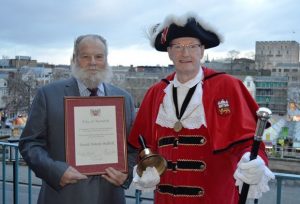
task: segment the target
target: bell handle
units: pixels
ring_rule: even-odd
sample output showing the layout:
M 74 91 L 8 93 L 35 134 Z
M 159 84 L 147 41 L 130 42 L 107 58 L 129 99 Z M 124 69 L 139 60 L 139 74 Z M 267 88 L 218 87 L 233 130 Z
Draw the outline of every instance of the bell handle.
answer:
M 145 141 L 142 135 L 139 135 L 139 142 L 143 149 L 146 149 L 147 148 L 145 142 Z

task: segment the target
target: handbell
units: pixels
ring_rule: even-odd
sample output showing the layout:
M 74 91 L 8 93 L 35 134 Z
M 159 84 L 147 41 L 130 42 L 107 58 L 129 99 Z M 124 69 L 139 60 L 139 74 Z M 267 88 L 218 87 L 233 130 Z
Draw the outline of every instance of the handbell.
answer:
M 141 177 L 143 173 L 144 169 L 145 171 L 147 167 L 155 167 L 160 176 L 161 175 L 162 175 L 166 169 L 167 167 L 167 162 L 165 159 L 165 158 L 158 154 L 154 154 L 149 147 L 148 149 L 147 147 L 144 140 L 142 136 L 140 134 L 139 139 L 139 141 L 143 149 L 140 151 L 139 156 L 139 161 L 137 167 L 137 174 Z

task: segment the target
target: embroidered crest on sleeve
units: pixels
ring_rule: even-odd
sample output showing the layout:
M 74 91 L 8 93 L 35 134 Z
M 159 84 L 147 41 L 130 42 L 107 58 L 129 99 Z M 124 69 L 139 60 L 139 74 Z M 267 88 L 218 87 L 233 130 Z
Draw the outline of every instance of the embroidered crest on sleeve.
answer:
M 229 115 L 231 113 L 230 106 L 230 105 L 227 99 L 220 99 L 219 101 L 218 99 L 216 106 L 217 104 L 217 110 L 220 115 L 223 116 Z

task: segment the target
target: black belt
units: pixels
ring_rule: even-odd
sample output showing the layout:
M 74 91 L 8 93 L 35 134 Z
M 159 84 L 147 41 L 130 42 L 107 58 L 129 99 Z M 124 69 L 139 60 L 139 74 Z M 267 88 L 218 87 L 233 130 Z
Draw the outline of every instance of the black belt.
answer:
M 161 193 L 166 193 L 174 195 L 178 195 L 185 196 L 183 195 L 190 196 L 203 196 L 204 194 L 204 190 L 200 187 L 190 187 L 180 186 L 162 185 L 158 185 L 158 191 Z
M 203 171 L 206 167 L 206 164 L 202 161 L 179 161 L 175 162 L 169 161 L 167 163 L 167 168 L 172 170 L 175 171 L 178 169 L 182 169 Z
M 159 140 L 158 144 L 160 148 L 160 146 L 171 145 L 177 146 L 180 142 L 180 144 L 189 145 L 202 145 L 206 143 L 206 138 L 202 136 L 198 136 L 200 137 L 181 137 L 177 138 L 173 137 L 166 137 L 159 139 Z

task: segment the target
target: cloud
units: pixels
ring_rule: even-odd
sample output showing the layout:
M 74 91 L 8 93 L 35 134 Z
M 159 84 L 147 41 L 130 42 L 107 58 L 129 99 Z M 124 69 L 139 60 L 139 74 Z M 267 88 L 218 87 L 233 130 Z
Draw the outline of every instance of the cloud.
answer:
M 213 49 L 214 53 L 225 53 L 233 49 L 241 51 L 255 50 L 255 41 L 276 40 L 293 40 L 300 41 L 299 11 L 300 2 L 296 0 L 229 0 L 225 1 L 213 0 L 209 1 L 199 0 L 191 0 L 187 1 L 179 0 L 154 0 L 150 1 L 136 0 L 128 0 L 124 1 L 116 0 L 46 0 L 42 1 L 38 0 L 3 0 L 1 4 L 0 33 L 0 55 L 6 55 L 13 57 L 21 53 L 33 56 L 39 61 L 47 60 L 53 63 L 69 63 L 70 55 L 74 39 L 79 35 L 90 33 L 102 34 L 107 40 L 110 47 L 112 57 L 110 61 L 114 64 L 130 63 L 147 64 L 156 64 L 169 63 L 165 60 L 151 54 L 157 52 L 151 48 L 144 34 L 148 26 L 161 22 L 167 14 L 183 14 L 189 11 L 197 12 L 203 19 L 216 28 L 224 35 L 225 41 L 221 46 Z
M 161 66 L 171 64 L 171 61 L 170 61 L 166 52 L 158 52 L 153 49 L 146 49 L 142 46 L 138 45 L 134 45 L 123 49 L 119 49 L 111 48 L 111 51 L 109 51 L 108 59 L 110 64 L 115 66 L 120 65 L 128 66 L 133 65 L 133 66 L 146 65 L 152 66 L 161 65 Z M 148 61 L 147 65 L 144 61 Z

